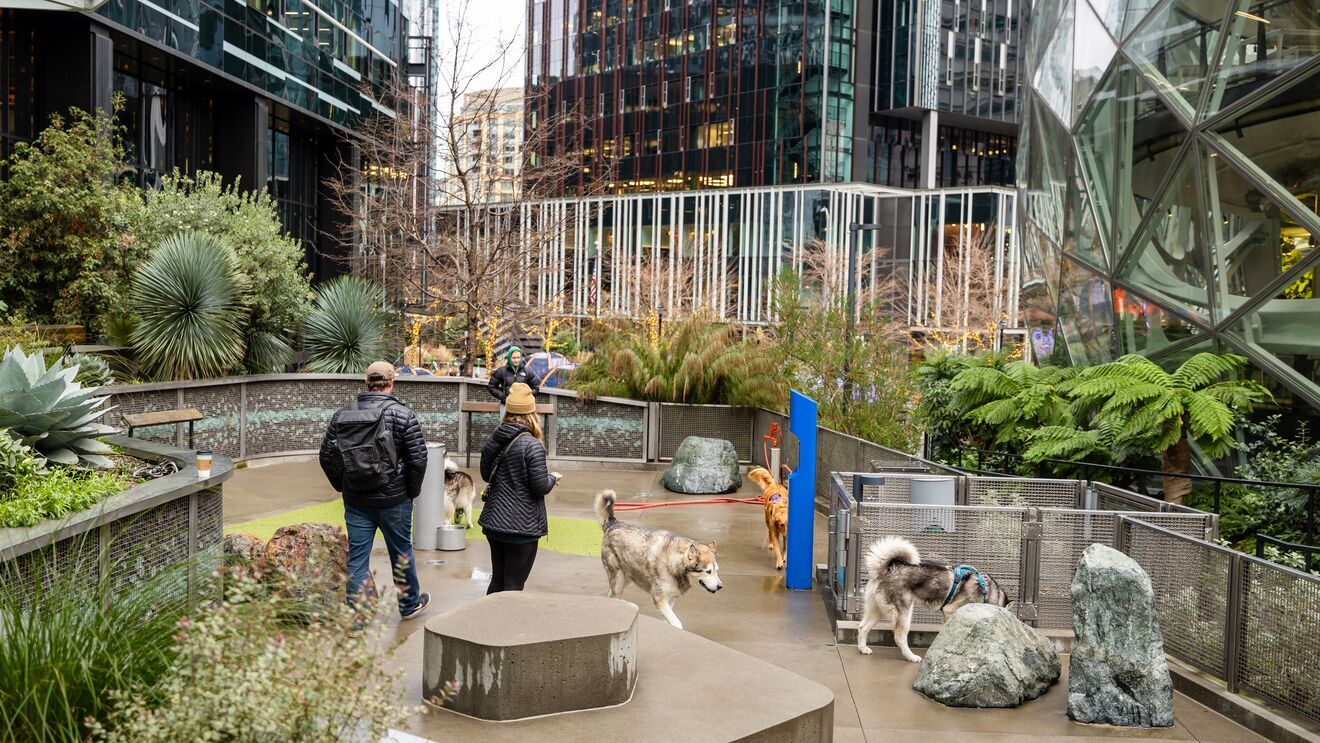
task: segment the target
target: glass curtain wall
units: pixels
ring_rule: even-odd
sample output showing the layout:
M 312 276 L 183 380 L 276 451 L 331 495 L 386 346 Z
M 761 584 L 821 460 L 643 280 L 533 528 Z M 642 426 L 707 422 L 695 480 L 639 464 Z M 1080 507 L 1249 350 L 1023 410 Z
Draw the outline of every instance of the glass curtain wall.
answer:
M 1028 50 L 1029 112 L 1018 170 L 1029 272 L 1022 291 L 1031 294 L 1041 335 L 1063 344 L 1068 360 L 1090 364 L 1132 351 L 1175 361 L 1191 350 L 1215 348 L 1248 356 L 1253 375 L 1275 389 L 1279 406 L 1310 415 L 1320 406 L 1320 303 L 1314 280 L 1320 253 L 1320 79 L 1320 19 L 1315 4 L 1241 0 L 1127 0 L 1041 0 Z

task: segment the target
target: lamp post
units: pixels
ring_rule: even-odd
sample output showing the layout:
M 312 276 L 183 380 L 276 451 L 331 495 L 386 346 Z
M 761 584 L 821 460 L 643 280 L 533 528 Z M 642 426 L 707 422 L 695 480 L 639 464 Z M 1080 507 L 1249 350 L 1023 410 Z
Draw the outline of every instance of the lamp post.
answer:
M 846 322 L 845 353 L 843 369 L 844 394 L 843 411 L 847 413 L 852 401 L 851 354 L 848 346 L 855 333 L 857 255 L 859 232 L 864 230 L 875 231 L 882 229 L 884 225 L 873 223 L 855 223 L 849 223 L 848 244 L 847 285 L 847 313 Z
M 665 315 L 665 307 L 663 303 L 659 303 L 656 308 L 656 312 L 658 325 L 657 332 L 658 337 L 663 337 L 663 322 Z

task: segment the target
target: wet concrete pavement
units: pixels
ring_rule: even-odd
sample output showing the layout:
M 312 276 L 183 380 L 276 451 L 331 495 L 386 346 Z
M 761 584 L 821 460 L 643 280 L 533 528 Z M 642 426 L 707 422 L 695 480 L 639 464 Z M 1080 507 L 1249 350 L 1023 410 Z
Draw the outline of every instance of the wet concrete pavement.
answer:
M 1012 743 L 1066 738 L 1079 741 L 1121 738 L 1232 742 L 1265 740 L 1181 695 L 1175 697 L 1175 727 L 1159 730 L 1135 730 L 1077 725 L 1066 718 L 1066 676 L 1043 697 L 1013 710 L 947 709 L 910 689 L 918 667 L 901 659 L 895 648 L 877 647 L 872 656 L 861 656 L 852 645 L 835 646 L 822 594 L 818 591 L 787 591 L 769 550 L 763 548 L 765 533 L 762 509 L 748 505 L 700 505 L 656 508 L 619 514 L 625 520 L 666 528 L 703 541 L 716 540 L 723 590 L 713 595 L 693 589 L 674 606 L 686 630 L 821 683 L 835 693 L 834 740 L 844 742 L 893 740 Z M 484 542 L 471 541 L 464 552 L 418 552 L 420 584 L 432 595 L 432 606 L 420 618 L 401 623 L 396 617 L 389 619 L 388 635 L 403 646 L 394 657 L 414 702 L 420 690 L 420 635 L 425 619 L 483 596 L 489 577 L 489 553 Z M 336 498 L 313 461 L 304 461 L 241 469 L 225 487 L 225 523 L 235 523 Z M 566 478 L 547 500 L 552 515 L 593 519 L 592 500 L 598 488 L 614 488 L 622 501 L 659 502 L 694 498 L 668 493 L 658 484 L 659 471 L 562 470 Z M 527 591 L 603 595 L 607 588 L 600 559 L 542 551 L 527 584 Z M 430 716 L 450 713 L 435 712 L 414 721 L 409 732 L 439 738 L 445 727 Z M 631 585 L 624 595 L 650 617 L 660 617 L 646 594 Z M 815 562 L 825 562 L 825 519 L 816 515 Z M 388 561 L 381 542 L 372 555 L 377 576 L 388 576 Z M 617 740 L 617 736 L 584 727 L 582 740 Z M 683 700 L 675 700 L 675 714 L 684 714 Z M 740 495 L 757 494 L 748 483 Z

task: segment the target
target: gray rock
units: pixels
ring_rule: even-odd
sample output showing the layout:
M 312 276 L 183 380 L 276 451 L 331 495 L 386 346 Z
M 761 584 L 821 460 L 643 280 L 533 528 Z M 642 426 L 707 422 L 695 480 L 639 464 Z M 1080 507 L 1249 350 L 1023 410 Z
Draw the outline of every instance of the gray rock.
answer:
M 918 691 L 948 706 L 985 708 L 994 707 L 1014 707 L 1041 696 L 1059 678 L 1061 670 L 1060 655 L 1049 640 L 1005 609 L 987 604 L 968 604 L 959 609 L 942 627 L 923 660 L 913 686 Z
M 1105 545 L 1093 544 L 1083 553 L 1071 584 L 1075 643 L 1069 662 L 1068 716 L 1079 722 L 1135 727 L 1167 727 L 1173 724 L 1173 688 L 1163 649 L 1162 635 L 1158 622 L 1149 575 L 1128 556 Z
M 688 494 L 720 494 L 733 492 L 741 486 L 742 480 L 738 467 L 738 455 L 732 444 L 724 440 L 689 436 L 683 440 L 676 451 L 672 463 L 661 476 L 661 484 L 670 491 Z

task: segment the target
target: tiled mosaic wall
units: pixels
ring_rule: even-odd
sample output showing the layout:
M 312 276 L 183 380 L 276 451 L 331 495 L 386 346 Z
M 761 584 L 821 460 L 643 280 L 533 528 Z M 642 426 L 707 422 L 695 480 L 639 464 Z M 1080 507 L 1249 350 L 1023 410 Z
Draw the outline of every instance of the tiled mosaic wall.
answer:
M 354 399 L 363 388 L 356 379 L 301 378 L 291 375 L 284 378 L 247 381 L 239 379 L 212 385 L 163 390 L 115 387 L 110 404 L 118 407 L 105 419 L 109 425 L 123 426 L 122 414 L 196 407 L 206 418 L 196 423 L 196 448 L 207 448 L 236 459 L 319 448 L 326 426 L 335 412 Z M 542 401 L 556 400 L 554 454 L 561 457 L 611 458 L 641 460 L 644 456 L 645 408 L 606 402 L 584 403 L 572 397 L 542 395 Z M 459 382 L 399 381 L 395 394 L 418 415 L 428 441 L 442 443 L 450 453 L 460 451 Z M 497 414 L 476 413 L 471 416 L 468 440 L 476 452 L 498 425 Z M 174 425 L 137 429 L 135 437 L 170 443 L 174 442 Z M 491 401 L 484 385 L 466 384 L 468 401 Z
M 645 407 L 605 402 L 588 403 L 571 397 L 561 397 L 557 399 L 556 430 L 556 455 L 563 457 L 597 457 L 641 460 L 645 455 Z

